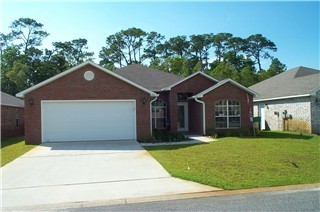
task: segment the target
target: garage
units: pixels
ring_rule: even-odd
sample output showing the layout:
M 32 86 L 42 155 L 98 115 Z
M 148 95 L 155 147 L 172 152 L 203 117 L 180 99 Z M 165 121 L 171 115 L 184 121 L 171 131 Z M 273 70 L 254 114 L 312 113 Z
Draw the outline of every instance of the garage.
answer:
M 42 142 L 82 141 L 111 140 L 121 140 L 136 139 L 136 119 L 135 100 L 63 100 L 59 101 L 49 100 L 45 100 L 41 102 Z

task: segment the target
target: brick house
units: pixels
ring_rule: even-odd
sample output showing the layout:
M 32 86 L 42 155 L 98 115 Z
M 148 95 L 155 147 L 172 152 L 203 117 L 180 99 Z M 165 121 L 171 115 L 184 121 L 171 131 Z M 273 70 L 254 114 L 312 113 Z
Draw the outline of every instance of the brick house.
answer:
M 315 69 L 308 68 L 300 66 L 286 71 L 252 86 L 249 88 L 260 94 L 254 98 L 254 116 L 261 116 L 261 130 L 285 130 L 312 133 L 320 134 L 320 71 Z
M 153 130 L 205 134 L 207 130 L 212 129 L 219 131 L 235 131 L 249 133 L 250 129 L 249 110 L 252 106 L 252 102 L 255 92 L 229 79 L 219 81 L 201 72 L 197 72 L 190 76 L 185 78 L 168 73 L 152 69 L 145 66 L 134 64 L 112 72 L 92 62 L 87 61 L 38 84 L 17 94 L 18 97 L 23 97 L 25 101 L 25 137 L 26 143 L 38 144 L 43 142 L 85 140 L 114 140 L 133 139 L 142 140 L 151 136 Z
M 20 136 L 24 134 L 24 101 L 1 91 L 1 138 Z

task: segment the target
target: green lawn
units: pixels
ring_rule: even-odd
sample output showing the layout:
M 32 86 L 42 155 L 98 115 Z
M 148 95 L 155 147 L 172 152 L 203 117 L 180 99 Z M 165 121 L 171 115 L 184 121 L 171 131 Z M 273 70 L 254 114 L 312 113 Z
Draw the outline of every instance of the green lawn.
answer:
M 1 159 L 1 167 L 27 152 L 34 148 L 37 145 L 25 145 L 24 138 L 25 137 L 14 137 L 12 138 L 2 139 L 1 142 L 1 151 L 0 155 Z
M 263 132 L 256 138 L 245 138 L 229 137 L 217 139 L 219 140 L 208 144 L 186 145 L 162 146 L 145 147 L 163 166 L 172 176 L 226 189 L 237 189 L 263 187 L 297 184 L 316 183 L 320 183 L 320 136 L 310 135 L 300 135 L 295 133 L 273 132 Z

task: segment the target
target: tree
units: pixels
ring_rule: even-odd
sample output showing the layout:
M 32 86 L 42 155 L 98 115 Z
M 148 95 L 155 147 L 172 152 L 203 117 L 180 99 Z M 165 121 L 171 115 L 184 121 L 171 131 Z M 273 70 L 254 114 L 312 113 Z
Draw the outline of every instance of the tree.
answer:
M 247 64 L 241 71 L 240 74 L 240 78 L 238 82 L 247 87 L 248 87 L 258 82 L 258 77 L 256 73 L 256 71 L 252 63 L 252 65 Z
M 21 18 L 19 19 L 14 21 L 10 26 L 12 30 L 10 34 L 11 38 L 15 40 L 18 44 L 17 45 L 21 47 L 22 47 L 24 53 L 27 54 L 27 52 L 30 47 L 34 47 L 41 46 L 42 41 L 49 35 L 48 33 L 42 30 L 43 24 L 37 22 L 33 19 L 29 18 Z
M 4 48 L 5 50 L 8 46 L 9 48 L 10 43 L 12 39 L 13 38 L 9 35 L 11 34 L 6 35 L 2 33 L 0 33 L 0 55 L 2 55 Z
M 142 57 L 141 49 L 143 45 L 144 40 L 147 33 L 142 30 L 138 28 L 134 28 L 134 27 L 126 30 L 122 30 L 121 33 L 123 37 L 124 46 L 125 46 L 127 50 L 127 54 L 129 58 L 129 64 L 136 63 L 141 63 L 142 61 L 141 55 Z
M 114 70 L 117 66 L 117 64 L 120 68 L 124 66 L 129 64 L 129 62 L 126 57 L 125 52 L 122 50 L 125 48 L 121 33 L 116 33 L 116 34 L 108 36 L 106 39 L 106 44 L 108 44 L 104 47 L 102 47 L 102 49 L 99 54 L 99 56 L 102 60 L 100 61 L 100 65 L 102 65 L 106 67 L 112 68 L 114 68 L 109 70 Z
M 6 73 L 6 77 L 16 85 L 16 89 L 19 91 L 23 90 L 30 86 L 30 82 L 28 80 L 28 76 L 27 76 L 30 71 L 30 67 L 24 63 L 20 61 L 15 61 L 12 66 L 11 70 Z
M 152 61 L 156 60 L 159 57 L 156 55 L 159 55 L 158 47 L 165 38 L 164 36 L 156 32 L 152 31 L 153 32 L 147 33 L 146 40 L 147 43 L 145 49 L 144 47 L 144 52 L 143 59 L 149 59 Z
M 12 68 L 15 61 L 19 60 L 20 56 L 21 57 L 19 49 L 17 46 L 11 46 L 6 48 L 2 51 L 1 58 L 1 90 L 9 94 L 14 95 L 18 92 L 19 92 L 15 83 L 8 78 L 7 74 Z
M 83 38 L 78 38 L 80 39 L 75 39 L 71 41 L 63 42 L 53 42 L 53 46 L 55 47 L 54 52 L 55 52 L 57 56 L 55 58 L 59 57 L 64 59 L 68 65 L 68 67 L 71 67 L 79 64 L 87 60 L 92 60 L 93 58 L 91 57 L 95 54 L 92 52 L 85 51 L 88 49 L 87 44 L 87 40 Z
M 168 49 L 171 54 L 175 56 L 180 56 L 178 57 L 182 58 L 187 55 L 190 44 L 189 40 L 188 42 L 186 36 L 178 36 L 170 38 L 167 45 L 168 45 L 169 49 Z
M 269 51 L 277 51 L 277 48 L 275 44 L 271 41 L 264 37 L 260 34 L 250 35 L 246 40 L 246 43 L 244 47 L 244 51 L 248 54 L 249 57 L 253 57 L 256 63 L 257 65 L 258 63 L 258 70 L 259 72 L 262 70 L 261 65 L 261 59 L 265 59 L 272 58 L 270 54 L 269 55 Z
M 207 69 L 208 67 L 209 51 L 213 44 L 213 36 L 214 36 L 211 32 L 210 34 L 192 35 L 190 37 L 190 54 L 197 58 L 197 60 L 201 63 L 200 67 L 201 69 L 205 68 Z M 202 65 L 204 62 L 204 67 L 202 67 Z
M 213 45 L 215 48 L 215 52 L 214 50 L 218 62 L 221 62 L 225 55 L 227 51 L 227 44 L 232 36 L 232 34 L 230 33 L 219 33 L 213 36 Z
M 170 49 L 171 47 L 169 42 L 167 41 L 164 42 L 164 43 L 157 45 L 156 49 L 159 53 L 162 56 L 159 56 L 163 59 L 165 59 L 173 55 L 172 51 Z
M 100 51 L 99 56 L 102 60 L 100 63 L 102 65 L 112 67 L 117 67 L 117 65 L 121 67 L 134 63 L 142 63 L 144 58 L 142 57 L 143 53 L 143 49 L 142 49 L 147 33 L 142 30 L 138 28 L 128 28 L 130 29 L 123 30 L 107 37 L 106 40 L 106 46 Z
M 218 66 L 212 71 L 209 74 L 215 78 L 219 80 L 222 80 L 228 78 L 232 79 L 236 81 L 239 81 L 239 74 L 234 65 L 229 62 L 220 62 Z
M 259 81 L 262 81 L 269 78 L 281 73 L 285 71 L 286 69 L 286 65 L 282 64 L 279 60 L 278 58 L 274 58 L 273 57 L 272 62 L 268 70 L 266 71 L 262 70 L 259 74 Z

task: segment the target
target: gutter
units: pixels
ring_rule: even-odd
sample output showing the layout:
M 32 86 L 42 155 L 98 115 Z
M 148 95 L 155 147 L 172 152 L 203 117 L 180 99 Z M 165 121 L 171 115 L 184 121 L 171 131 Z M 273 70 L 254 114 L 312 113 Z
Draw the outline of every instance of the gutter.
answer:
M 254 99 L 253 102 L 259 102 L 266 101 L 279 100 L 293 98 L 297 98 L 304 97 L 313 96 L 310 94 L 303 94 L 301 95 L 286 96 L 280 97 L 269 98 L 261 99 Z
M 206 126 L 205 111 L 205 102 L 204 102 L 200 100 L 196 98 L 198 97 L 196 97 L 194 98 L 196 102 L 201 103 L 203 107 L 203 115 L 202 113 L 203 117 L 203 135 L 207 134 L 206 133 L 206 128 L 205 124 Z
M 155 98 L 154 99 L 150 101 L 150 134 L 152 137 L 153 132 L 152 134 L 152 103 L 157 100 L 158 96 L 159 95 L 155 96 Z

